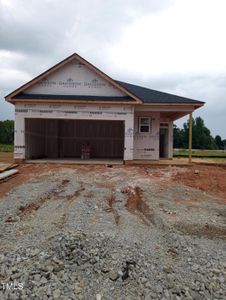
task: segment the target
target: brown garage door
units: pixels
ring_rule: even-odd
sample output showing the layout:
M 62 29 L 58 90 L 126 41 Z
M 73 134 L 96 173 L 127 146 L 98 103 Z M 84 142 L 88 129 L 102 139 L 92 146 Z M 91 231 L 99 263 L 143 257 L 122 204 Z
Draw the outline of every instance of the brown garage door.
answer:
M 25 130 L 26 158 L 32 159 L 33 158 L 80 158 L 83 145 L 88 145 L 90 149 L 90 154 L 91 158 L 123 158 L 124 146 L 124 121 L 110 121 L 88 120 L 67 120 L 33 119 L 26 119 L 25 124 Z

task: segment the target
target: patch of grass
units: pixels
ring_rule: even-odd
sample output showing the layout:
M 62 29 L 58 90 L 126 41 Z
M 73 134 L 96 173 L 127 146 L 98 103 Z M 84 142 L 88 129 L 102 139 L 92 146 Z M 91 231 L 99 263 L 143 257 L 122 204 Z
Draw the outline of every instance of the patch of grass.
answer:
M 226 163 L 226 157 L 213 157 L 211 158 L 209 157 L 204 159 L 212 161 L 216 163 L 222 163 L 220 162 Z
M 14 146 L 13 145 L 1 144 L 0 145 L 0 152 L 13 152 Z
M 215 158 L 226 158 L 226 151 L 212 150 L 193 150 L 192 152 L 192 156 L 194 157 L 198 157 Z M 180 149 L 182 150 L 174 150 L 174 156 L 176 157 L 180 156 L 184 157 L 188 157 L 188 150 L 184 149 Z

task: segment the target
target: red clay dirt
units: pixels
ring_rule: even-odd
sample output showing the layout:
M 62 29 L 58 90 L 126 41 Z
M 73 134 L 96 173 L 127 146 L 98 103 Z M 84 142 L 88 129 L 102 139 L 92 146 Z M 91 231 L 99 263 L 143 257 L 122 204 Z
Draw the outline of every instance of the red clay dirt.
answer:
M 65 166 L 61 164 L 22 164 L 17 168 L 20 172 L 13 177 L 11 177 L 6 181 L 1 183 L 0 194 L 0 199 L 6 195 L 12 188 L 19 186 L 33 178 L 41 174 L 49 171 L 53 171 L 63 167 Z M 66 165 L 67 168 L 79 168 L 80 172 L 88 172 L 89 170 L 93 170 L 98 169 L 98 166 L 88 166 Z M 65 182 L 61 184 L 65 184 L 68 182 Z
M 182 183 L 190 187 L 202 190 L 208 193 L 222 198 L 223 199 L 218 201 L 222 203 L 222 204 L 226 204 L 226 166 L 218 167 L 220 166 L 206 166 L 196 165 L 189 168 L 184 172 L 179 172 L 173 175 L 173 179 Z
M 194 165 L 194 166 L 186 168 L 186 170 L 174 172 L 165 181 L 164 178 L 159 182 L 160 188 L 165 189 L 166 185 L 169 185 L 171 181 L 178 181 L 190 187 L 199 189 L 211 194 L 223 198 L 218 202 L 226 205 L 226 166 L 214 166 Z M 4 196 L 13 188 L 19 186 L 38 175 L 50 171 L 54 171 L 65 166 L 61 164 L 25 164 L 18 166 L 19 174 L 5 182 L 1 183 L 0 194 L 0 198 Z M 139 206 L 139 195 L 141 191 L 135 190 L 135 196 L 132 197 L 130 191 L 128 194 L 129 199 L 128 204 L 128 209 L 139 211 L 141 206 Z M 87 166 L 70 165 L 66 165 L 67 168 L 79 168 L 79 172 L 84 173 L 97 170 L 104 169 L 104 166 L 86 165 Z M 164 174 L 164 168 L 153 167 L 152 177 L 157 179 Z M 140 172 L 141 176 L 149 177 L 146 167 L 136 167 L 136 172 Z M 126 168 L 130 168 L 130 166 L 123 166 Z M 108 184 L 106 181 L 103 186 Z M 117 166 L 113 167 L 117 169 Z
M 11 152 L 0 152 L 0 162 L 3 163 L 13 163 L 14 161 L 13 157 L 13 153 Z
M 114 194 L 110 194 L 112 195 L 107 199 L 108 201 L 109 208 L 105 210 L 108 212 L 112 212 L 115 220 L 116 225 L 119 225 L 119 221 L 120 217 L 116 210 L 113 207 L 116 201 L 115 195 Z
M 148 224 L 151 222 L 153 222 L 153 214 L 147 203 L 142 199 L 142 189 L 141 191 L 140 187 L 130 187 L 130 186 L 127 188 L 123 191 L 121 191 L 128 194 L 128 196 L 126 206 L 127 210 L 132 213 L 137 214 L 142 218 L 144 222 Z
M 35 177 L 43 172 L 48 171 L 48 167 L 44 165 L 40 166 L 41 165 L 21 165 L 17 168 L 19 171 L 20 172 L 13 177 L 10 177 L 9 180 L 6 181 L 1 183 L 0 194 L 0 199 L 6 195 L 11 189 L 20 185 L 21 185 L 26 182 L 30 179 Z
M 24 215 L 30 214 L 32 212 L 38 210 L 41 204 L 39 203 L 35 204 L 37 203 L 33 203 L 29 204 L 25 206 L 21 206 L 19 209 L 20 213 Z

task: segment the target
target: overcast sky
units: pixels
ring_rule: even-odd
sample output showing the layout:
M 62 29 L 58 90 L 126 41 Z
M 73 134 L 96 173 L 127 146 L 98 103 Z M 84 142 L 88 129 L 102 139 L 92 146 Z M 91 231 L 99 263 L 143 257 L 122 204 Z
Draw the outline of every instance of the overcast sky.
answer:
M 5 103 L 4 96 L 10 92 L 69 55 L 76 52 L 105 72 L 110 76 L 116 79 L 175 94 L 207 102 L 205 106 L 195 112 L 194 116 L 201 116 L 214 135 L 219 134 L 226 139 L 226 40 L 225 36 L 226 24 L 226 0 L 63 0 L 0 0 L 0 120 L 15 118 L 13 105 Z M 184 119 L 176 123 L 181 125 Z

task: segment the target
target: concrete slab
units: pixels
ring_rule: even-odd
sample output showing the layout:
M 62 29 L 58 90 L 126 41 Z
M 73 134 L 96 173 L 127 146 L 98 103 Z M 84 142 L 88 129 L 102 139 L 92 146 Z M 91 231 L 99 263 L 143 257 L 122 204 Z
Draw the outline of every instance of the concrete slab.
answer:
M 96 165 L 119 165 L 123 164 L 123 160 L 119 159 L 89 159 L 85 160 L 81 159 L 34 159 L 32 160 L 25 160 L 25 163 L 45 163 L 64 164 L 72 164 L 87 165 L 91 165 L 89 164 Z
M 200 158 L 192 158 L 192 163 L 189 163 L 188 158 L 172 158 L 174 159 L 170 159 L 150 160 L 141 160 L 125 161 L 125 164 L 130 165 L 143 165 L 162 166 L 191 166 L 196 164 L 199 165 L 226 166 L 226 160 L 224 159 L 220 160 L 222 159 Z
M 188 159 L 182 159 L 184 160 L 178 159 L 161 159 L 159 160 L 140 160 L 126 161 L 125 164 L 130 165 L 147 165 L 164 166 L 170 166 L 168 165 L 177 166 L 188 166 L 192 164 L 189 164 Z

